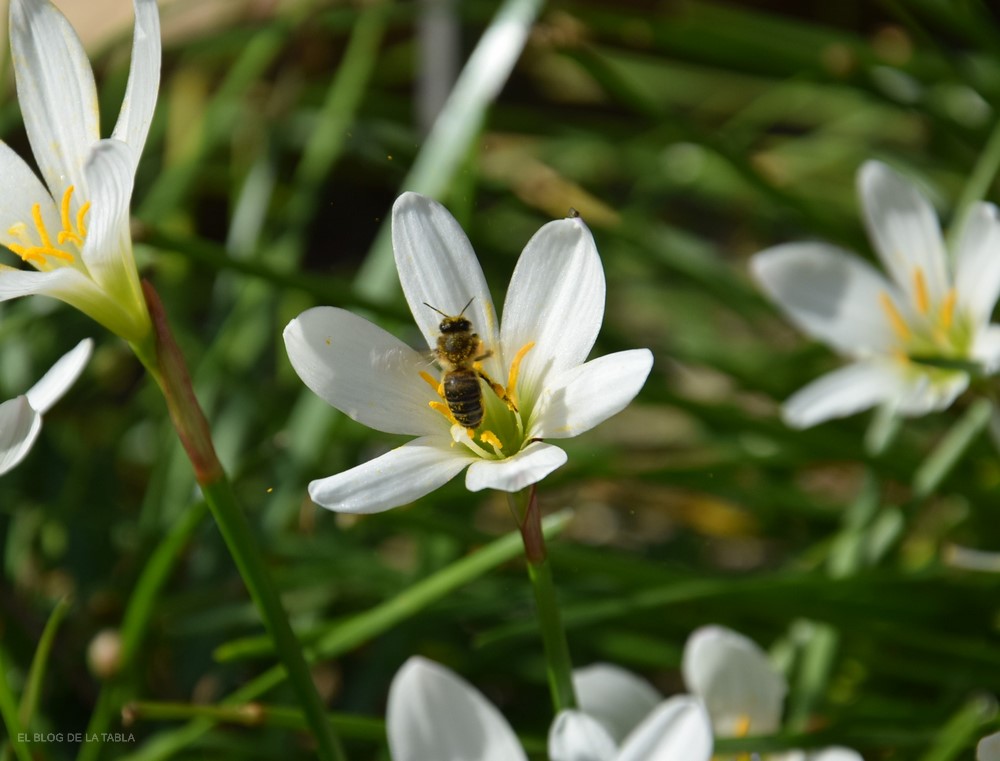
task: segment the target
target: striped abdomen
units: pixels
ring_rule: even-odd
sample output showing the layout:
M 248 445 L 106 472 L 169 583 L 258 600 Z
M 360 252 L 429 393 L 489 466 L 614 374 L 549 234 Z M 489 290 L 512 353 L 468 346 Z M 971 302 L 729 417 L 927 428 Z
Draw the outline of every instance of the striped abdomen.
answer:
M 457 370 L 446 373 L 443 382 L 444 398 L 449 409 L 457 422 L 464 427 L 474 429 L 479 426 L 483 418 L 483 405 L 482 392 L 477 371 L 469 370 Z

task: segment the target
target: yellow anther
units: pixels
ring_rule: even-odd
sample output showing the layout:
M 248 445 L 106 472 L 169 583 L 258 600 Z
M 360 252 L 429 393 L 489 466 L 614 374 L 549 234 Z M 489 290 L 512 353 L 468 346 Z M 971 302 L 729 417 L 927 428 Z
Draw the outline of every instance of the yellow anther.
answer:
M 434 410 L 441 414 L 453 425 L 458 424 L 448 407 L 444 402 L 435 401 L 431 401 L 427 404 Z
M 40 236 L 41 244 L 41 248 L 49 249 L 53 248 L 53 246 L 43 219 L 41 211 L 41 207 L 39 203 L 35 203 L 32 208 L 32 217 Z
M 69 185 L 64 193 L 60 207 L 61 220 L 63 228 L 59 233 L 57 237 L 58 243 L 62 244 L 69 240 L 81 247 L 83 243 L 82 238 L 73 227 L 70 215 L 70 208 L 72 195 L 74 191 L 74 185 Z
M 516 385 L 519 373 L 519 368 L 524 357 L 536 344 L 532 341 L 521 347 L 515 355 L 510 367 L 508 378 L 507 391 L 508 398 L 515 409 L 517 408 L 516 395 Z
M 921 267 L 916 267 L 913 272 L 914 288 L 914 294 L 918 311 L 924 315 L 928 314 L 930 307 L 930 301 L 925 278 L 923 271 Z
M 736 737 L 746 737 L 749 733 L 751 722 L 750 717 L 744 714 L 739 716 L 736 723 L 733 736 Z
M 906 342 L 910 340 L 911 336 L 911 331 L 894 303 L 888 293 L 884 292 L 879 294 L 880 304 L 887 316 L 893 330 L 901 341 Z
M 77 214 L 76 227 L 81 238 L 86 236 L 87 232 L 87 228 L 85 220 L 85 217 L 91 207 L 91 201 L 87 201 L 82 204 Z
M 954 312 L 957 298 L 957 294 L 954 288 L 950 288 L 946 294 L 939 308 L 938 319 L 941 326 L 944 330 L 949 330 L 953 324 Z
M 442 396 L 442 391 L 440 382 L 428 373 L 424 371 L 420 371 L 419 375 L 434 391 L 436 395 Z
M 485 430 L 480 435 L 480 439 L 494 448 L 499 454 L 499 450 L 502 450 L 502 444 L 498 437 L 492 431 Z

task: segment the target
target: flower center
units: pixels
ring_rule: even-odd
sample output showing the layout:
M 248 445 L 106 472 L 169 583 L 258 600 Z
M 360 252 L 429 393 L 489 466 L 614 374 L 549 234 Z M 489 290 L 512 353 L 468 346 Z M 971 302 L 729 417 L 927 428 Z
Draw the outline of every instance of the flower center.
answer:
M 74 220 L 71 214 L 71 201 L 75 188 L 70 184 L 63 195 L 60 206 L 61 229 L 57 232 L 54 241 L 45 223 L 39 202 L 33 205 L 31 213 L 34 226 L 34 236 L 25 222 L 19 222 L 11 226 L 6 233 L 16 240 L 5 245 L 23 260 L 34 265 L 38 270 L 49 270 L 55 267 L 74 262 L 77 257 L 63 246 L 71 242 L 77 251 L 81 249 L 87 234 L 86 217 L 91 205 L 88 200 L 79 207 Z
M 972 337 L 969 327 L 963 319 L 956 319 L 956 305 L 957 295 L 953 286 L 935 305 L 931 299 L 922 268 L 915 267 L 912 274 L 912 304 L 910 309 L 902 310 L 889 293 L 884 291 L 879 294 L 880 305 L 897 340 L 898 346 L 895 352 L 897 358 L 904 362 L 914 360 L 962 359 L 968 356 Z M 908 311 L 910 319 L 905 316 Z
M 451 426 L 453 440 L 464 445 L 481 457 L 488 459 L 502 459 L 516 453 L 523 446 L 524 432 L 523 416 L 517 401 L 516 389 L 520 366 L 524 356 L 534 347 L 534 342 L 529 342 L 520 348 L 511 362 L 506 387 L 494 381 L 483 371 L 479 362 L 474 363 L 470 372 L 475 383 L 472 401 L 464 391 L 460 402 L 445 393 L 449 372 L 439 381 L 426 372 L 420 372 L 420 376 L 441 399 L 429 401 L 429 406 L 446 418 Z M 469 427 L 460 422 L 457 416 L 466 418 L 470 404 L 481 414 L 479 425 Z M 482 390 L 479 380 L 484 380 L 493 394 Z M 459 413 L 458 404 L 463 407 Z

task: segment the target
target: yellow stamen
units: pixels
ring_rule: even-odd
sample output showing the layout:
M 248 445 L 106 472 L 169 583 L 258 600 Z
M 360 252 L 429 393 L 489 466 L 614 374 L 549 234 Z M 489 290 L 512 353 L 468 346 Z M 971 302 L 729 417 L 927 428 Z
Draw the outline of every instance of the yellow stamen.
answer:
M 733 736 L 738 737 L 746 737 L 749 733 L 751 721 L 749 715 L 740 715 L 737 720 Z
M 40 203 L 35 203 L 31 210 L 31 217 L 38 234 L 39 246 L 29 238 L 27 225 L 22 222 L 12 225 L 7 232 L 11 237 L 16 238 L 18 242 L 7 243 L 7 247 L 24 261 L 33 262 L 40 269 L 48 269 L 47 256 L 66 262 L 72 262 L 76 259 L 72 254 L 58 247 L 69 241 L 79 247 L 83 245 L 83 240 L 86 235 L 85 217 L 90 207 L 89 202 L 83 204 L 78 212 L 75 228 L 70 218 L 70 209 L 74 186 L 70 185 L 65 191 L 60 204 L 60 219 L 63 229 L 58 232 L 54 243 L 45 223 Z
M 923 271 L 921 267 L 916 267 L 913 272 L 914 288 L 916 303 L 919 312 L 924 315 L 928 314 L 930 307 L 930 301 L 925 278 Z
M 496 435 L 492 431 L 485 430 L 480 435 L 480 439 L 494 448 L 498 454 L 501 449 L 502 451 L 502 444 Z
M 521 347 L 516 354 L 511 364 L 508 377 L 507 392 L 507 396 L 511 404 L 513 404 L 515 409 L 517 408 L 516 395 L 516 385 L 519 373 L 520 365 L 525 355 L 534 347 L 535 343 L 532 341 Z
M 440 382 L 428 373 L 424 371 L 420 371 L 419 375 L 434 391 L 438 395 L 443 397 Z
M 889 295 L 883 291 L 879 296 L 881 306 L 889 319 L 890 324 L 893 330 L 901 341 L 906 342 L 911 338 L 911 331 Z
M 950 288 L 944 298 L 939 308 L 938 320 L 942 328 L 946 331 L 950 329 L 953 323 L 954 313 L 957 297 L 956 292 L 954 288 Z
M 448 406 L 444 402 L 436 401 L 431 401 L 427 404 L 434 410 L 441 414 L 453 425 L 457 424 L 457 423 Z
M 82 204 L 77 214 L 76 226 L 78 232 L 81 237 L 85 237 L 88 229 L 85 221 L 85 217 L 91 207 L 91 201 L 87 201 Z

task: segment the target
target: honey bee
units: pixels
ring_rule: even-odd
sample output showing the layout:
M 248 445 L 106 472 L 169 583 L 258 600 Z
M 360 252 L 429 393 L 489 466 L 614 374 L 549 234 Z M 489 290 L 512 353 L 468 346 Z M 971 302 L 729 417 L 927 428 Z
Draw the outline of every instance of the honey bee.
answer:
M 444 371 L 438 391 L 454 421 L 471 431 L 479 427 L 484 417 L 483 396 L 479 380 L 484 380 L 498 396 L 516 413 L 516 407 L 504 387 L 495 382 L 477 364 L 492 355 L 492 351 L 485 348 L 481 339 L 473 330 L 471 321 L 463 315 L 472 302 L 471 298 L 458 315 L 452 316 L 429 304 L 423 303 L 443 317 L 439 325 L 440 332 L 434 355 Z

